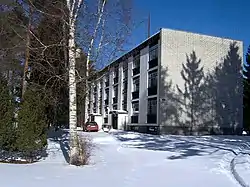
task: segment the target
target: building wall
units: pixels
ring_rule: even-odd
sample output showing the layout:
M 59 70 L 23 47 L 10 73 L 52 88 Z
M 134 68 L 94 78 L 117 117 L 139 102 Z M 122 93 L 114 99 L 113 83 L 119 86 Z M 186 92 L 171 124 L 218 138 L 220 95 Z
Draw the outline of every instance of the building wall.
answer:
M 132 77 L 131 79 L 132 75 L 133 59 L 133 57 L 129 57 L 128 60 L 128 86 L 127 103 L 128 117 L 128 121 L 129 125 L 131 123 L 132 107 L 132 102 L 131 104 L 132 96 L 132 85 L 133 81 L 132 83 Z
M 160 78 L 159 103 L 160 103 L 158 116 L 161 129 L 167 131 L 171 131 L 171 126 L 185 126 L 185 122 L 187 119 L 185 112 L 181 112 L 184 108 L 178 108 L 176 98 L 181 100 L 177 87 L 177 84 L 181 90 L 184 90 L 184 80 L 181 75 L 182 68 L 182 63 L 186 63 L 186 55 L 190 55 L 194 51 L 199 60 L 201 58 L 201 66 L 203 66 L 205 75 L 208 75 L 208 72 L 213 72 L 218 65 L 228 53 L 230 44 L 234 40 L 225 39 L 221 38 L 186 32 L 167 29 L 162 29 L 161 34 L 161 57 L 160 61 L 161 65 L 160 70 Z M 242 57 L 240 61 L 236 61 L 234 65 L 228 69 L 228 77 L 234 77 L 233 82 L 224 82 L 223 87 L 227 87 L 234 82 L 234 87 L 241 85 L 241 77 L 239 73 L 240 69 L 239 68 L 241 63 L 243 63 L 243 43 L 239 41 L 236 41 L 239 48 L 238 54 Z M 240 92 L 236 97 L 232 98 L 234 103 L 238 103 L 238 107 L 242 102 L 242 95 Z M 240 112 L 236 114 L 230 114 L 224 111 L 224 116 L 226 119 L 228 115 L 237 115 L 238 121 L 242 122 L 242 113 Z M 213 119 L 213 126 L 218 126 L 218 120 Z M 222 127 L 229 127 L 232 125 L 229 121 Z M 172 82 L 171 90 L 168 85 Z M 240 122 L 238 126 L 243 125 Z M 217 104 L 221 101 L 217 100 Z M 219 117 L 214 115 L 211 117 Z M 238 69 L 233 68 L 238 66 Z M 240 80 L 235 82 L 235 79 Z M 220 91 L 217 87 L 217 91 L 220 92 Z
M 140 83 L 139 100 L 139 119 L 138 123 L 144 125 L 148 124 L 147 123 L 147 89 L 148 75 L 147 68 L 148 70 L 149 52 L 149 48 L 147 45 L 147 47 L 141 50 L 140 53 Z

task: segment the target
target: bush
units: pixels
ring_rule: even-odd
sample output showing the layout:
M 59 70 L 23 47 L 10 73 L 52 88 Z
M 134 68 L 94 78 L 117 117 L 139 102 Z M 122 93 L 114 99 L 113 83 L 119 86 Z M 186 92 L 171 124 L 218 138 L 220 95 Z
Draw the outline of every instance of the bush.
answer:
M 92 146 L 91 141 L 84 137 L 79 137 L 79 135 L 76 135 L 75 145 L 76 147 L 76 154 L 72 155 L 70 159 L 70 164 L 78 166 L 86 165 L 89 164 L 91 154 L 91 150 Z M 71 142 L 71 148 L 74 148 L 73 142 Z
M 16 148 L 15 143 L 15 138 L 16 140 L 15 134 L 16 136 L 15 132 L 16 130 L 14 122 L 14 110 L 15 108 L 13 99 L 10 93 L 7 85 L 7 81 L 2 78 L 0 78 L 0 149 L 7 151 L 12 151 Z
M 47 144 L 47 128 L 45 112 L 45 102 L 43 102 L 43 100 L 41 96 L 38 92 L 31 89 L 27 89 L 24 95 L 24 101 L 21 103 L 19 112 L 18 113 L 18 131 L 17 140 L 18 144 L 17 145 L 18 151 L 22 152 L 25 158 L 30 160 L 28 161 L 32 162 L 37 156 L 40 156 L 40 154 L 43 149 Z

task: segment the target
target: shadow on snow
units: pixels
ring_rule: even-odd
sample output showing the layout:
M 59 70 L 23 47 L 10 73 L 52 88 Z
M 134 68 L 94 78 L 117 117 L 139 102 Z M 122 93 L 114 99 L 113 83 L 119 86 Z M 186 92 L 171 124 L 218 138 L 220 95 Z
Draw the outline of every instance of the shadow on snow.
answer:
M 188 157 L 197 156 L 201 156 L 210 155 L 215 153 L 219 151 L 226 151 L 230 152 L 235 155 L 237 155 L 240 153 L 246 154 L 250 153 L 250 141 L 249 137 L 231 136 L 184 136 L 166 135 L 162 136 L 145 134 L 125 132 L 112 132 L 112 136 L 113 135 L 120 141 L 121 141 L 123 146 L 126 147 L 136 148 L 157 151 L 167 151 L 172 152 L 179 153 L 178 156 L 172 156 L 167 159 L 184 159 Z

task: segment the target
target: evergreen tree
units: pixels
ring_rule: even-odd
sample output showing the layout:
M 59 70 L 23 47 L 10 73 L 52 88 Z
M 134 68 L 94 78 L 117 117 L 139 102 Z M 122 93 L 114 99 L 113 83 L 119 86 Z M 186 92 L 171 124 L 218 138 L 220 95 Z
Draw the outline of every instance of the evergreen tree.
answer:
M 243 69 L 244 81 L 243 79 L 244 91 L 244 95 L 243 104 L 244 106 L 243 111 L 243 115 L 244 129 L 250 131 L 250 47 L 249 45 L 248 51 L 246 55 L 246 64 L 244 64 Z
M 186 122 L 187 126 L 188 124 L 191 132 L 197 128 L 199 124 L 199 122 L 200 116 L 203 111 L 202 104 L 203 103 L 202 96 L 202 85 L 204 77 L 203 68 L 204 67 L 200 67 L 201 60 L 197 58 L 197 57 L 194 51 L 190 54 L 190 57 L 186 57 L 187 62 L 184 64 L 182 64 L 182 68 L 181 75 L 184 80 L 184 90 L 182 90 L 177 86 L 179 93 L 183 96 L 184 100 L 183 104 L 185 109 L 185 113 L 186 113 L 188 119 Z
M 15 140 L 16 130 L 14 122 L 14 108 L 15 110 L 13 99 L 11 95 L 10 94 L 9 89 L 7 85 L 7 81 L 2 77 L 0 77 L 0 124 L 0 149 L 7 151 L 12 151 L 16 148 L 15 142 L 16 144 Z
M 239 126 L 243 125 L 242 124 L 243 108 L 243 97 L 242 99 L 243 91 L 243 82 L 241 73 L 242 67 L 242 59 L 239 55 L 239 47 L 236 42 L 230 44 L 228 53 L 220 64 L 215 68 L 214 83 L 214 87 L 216 92 L 215 95 L 215 100 L 216 120 L 218 124 L 225 133 L 229 134 L 236 133 L 236 131 L 241 130 Z
M 249 79 L 250 81 L 250 46 L 249 44 L 248 50 L 246 56 L 246 63 L 244 63 L 243 68 L 243 74 L 244 78 Z
M 26 157 L 33 160 L 37 153 L 37 151 L 41 151 L 47 143 L 47 130 L 46 132 L 47 127 L 45 114 L 45 110 L 44 101 L 40 93 L 30 88 L 28 88 L 24 95 L 24 101 L 21 103 L 19 112 L 18 113 L 18 127 L 17 140 L 18 144 L 17 145 L 18 151 L 22 152 L 24 155 Z

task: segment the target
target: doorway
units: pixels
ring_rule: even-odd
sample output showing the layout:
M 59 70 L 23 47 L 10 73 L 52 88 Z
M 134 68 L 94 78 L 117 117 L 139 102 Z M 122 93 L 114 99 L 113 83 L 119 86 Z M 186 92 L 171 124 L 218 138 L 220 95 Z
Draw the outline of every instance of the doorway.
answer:
M 118 114 L 116 113 L 112 113 L 112 128 L 114 129 L 118 129 Z

